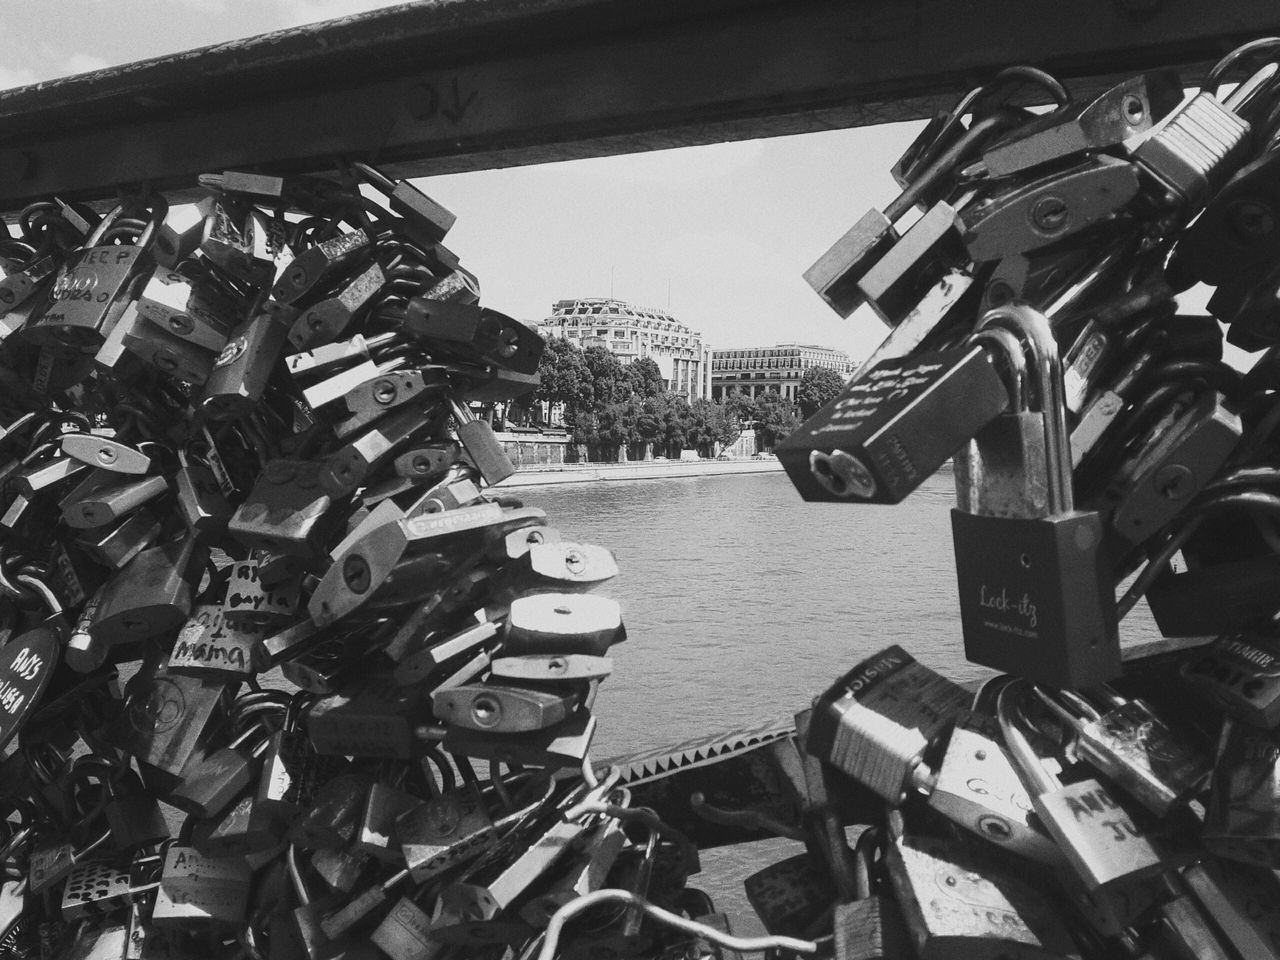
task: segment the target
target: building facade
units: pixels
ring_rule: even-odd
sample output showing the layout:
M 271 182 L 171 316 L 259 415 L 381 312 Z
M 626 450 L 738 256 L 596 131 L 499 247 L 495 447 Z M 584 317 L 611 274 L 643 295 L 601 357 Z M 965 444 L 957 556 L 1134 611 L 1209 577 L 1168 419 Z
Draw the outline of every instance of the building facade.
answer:
M 858 366 L 842 351 L 815 345 L 784 343 L 773 347 L 718 350 L 712 352 L 711 395 L 713 399 L 721 399 L 734 390 L 751 398 L 773 389 L 785 399 L 795 401 L 798 387 L 805 371 L 811 367 L 825 367 L 833 369 L 847 379 Z
M 564 337 L 573 341 L 580 347 L 601 346 L 613 353 L 624 366 L 641 357 L 648 357 L 657 363 L 667 389 L 684 394 L 690 400 L 709 398 L 711 390 L 711 350 L 704 345 L 700 334 L 658 309 L 637 306 L 611 298 L 585 298 L 556 301 L 549 316 L 537 324 L 544 335 Z

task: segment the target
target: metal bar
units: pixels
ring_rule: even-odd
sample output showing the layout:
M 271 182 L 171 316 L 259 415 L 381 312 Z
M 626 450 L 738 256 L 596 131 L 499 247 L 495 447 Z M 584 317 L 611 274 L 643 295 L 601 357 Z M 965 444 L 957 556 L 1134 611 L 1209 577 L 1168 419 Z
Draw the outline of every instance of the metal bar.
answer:
M 1226 9 L 1178 0 L 1097 0 L 1089 5 L 1019 0 L 861 0 L 517 0 L 431 0 L 0 93 L 0 209 L 9 210 L 50 193 L 87 199 L 109 199 L 120 187 L 144 183 L 164 189 L 189 186 L 198 172 L 267 166 L 280 171 L 326 171 L 337 155 L 377 162 L 397 176 L 416 176 L 917 118 L 951 103 L 962 89 L 1010 62 L 1031 62 L 1056 72 L 1079 89 L 1096 87 L 1099 75 L 1212 60 L 1240 40 L 1280 31 L 1280 7 L 1271 0 L 1237 0 Z

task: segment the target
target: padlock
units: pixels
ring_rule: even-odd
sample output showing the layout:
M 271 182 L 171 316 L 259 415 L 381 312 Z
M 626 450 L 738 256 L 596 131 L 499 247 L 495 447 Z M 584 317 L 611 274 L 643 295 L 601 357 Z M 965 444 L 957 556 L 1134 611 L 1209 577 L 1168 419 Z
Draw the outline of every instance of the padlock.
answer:
M 294 619 L 299 603 L 299 577 L 292 577 L 267 585 L 260 575 L 261 562 L 250 560 L 234 562 L 222 609 L 223 618 L 235 624 L 267 628 L 284 624 Z
M 307 807 L 290 823 L 285 840 L 298 849 L 315 850 L 336 850 L 354 842 L 367 793 L 372 782 L 366 774 L 345 773 L 334 777 L 319 786 Z
M 293 322 L 288 335 L 289 340 L 295 349 L 307 350 L 332 342 L 363 314 L 373 307 L 383 290 L 387 278 L 380 264 L 373 262 L 360 271 L 343 280 L 340 286 L 329 295 L 306 307 Z
M 104 470 L 96 470 L 63 500 L 68 502 L 62 508 L 62 521 L 74 529 L 92 529 L 110 525 L 168 492 L 168 483 L 165 477 L 157 475 L 122 483 L 110 479 L 116 475 Z
M 228 619 L 219 604 L 202 604 L 196 606 L 174 641 L 168 660 L 169 672 L 199 676 L 216 676 L 246 679 L 256 674 L 252 657 L 254 646 L 262 641 L 263 630 L 251 624 Z
M 1120 801 L 1096 779 L 1087 779 L 1064 786 L 1050 775 L 1033 749 L 1018 721 L 1019 702 L 1028 686 L 1022 681 L 1015 681 L 1002 688 L 998 696 L 998 717 L 1005 744 L 1025 784 L 1040 822 L 1057 843 L 1065 859 L 1090 893 L 1115 885 L 1133 884 L 1169 869 L 1160 852 L 1149 837 L 1138 829 Z
M 875 853 L 882 843 L 880 828 L 868 827 L 859 835 L 855 848 L 855 899 L 847 902 L 837 901 L 833 914 L 834 960 L 889 960 L 908 954 L 910 941 L 903 918 L 896 902 L 881 890 L 877 878 L 873 879 L 876 858 Z
M 873 655 L 855 666 L 816 700 L 804 751 L 842 770 L 894 806 L 902 802 L 911 786 L 913 770 L 941 745 L 940 739 L 968 706 L 969 696 L 962 688 L 919 663 L 896 644 Z
M 402 328 L 407 333 L 427 343 L 430 351 L 471 363 L 499 365 L 519 373 L 530 374 L 536 372 L 546 342 L 536 331 L 519 321 L 490 309 L 459 302 L 442 301 L 426 297 L 412 297 L 406 305 Z
M 469 782 L 458 789 L 433 798 L 405 813 L 395 823 L 404 860 L 415 881 L 421 883 L 464 861 L 473 859 L 494 847 L 498 841 L 495 824 L 477 787 Z
M 1240 956 L 1261 958 L 1271 960 L 1280 956 L 1280 913 L 1277 909 L 1276 879 L 1270 871 L 1206 859 L 1185 868 L 1182 872 L 1183 882 L 1203 911 L 1210 918 Z
M 956 721 L 938 768 L 927 780 L 929 806 L 952 822 L 991 843 L 1046 866 L 1055 867 L 1062 863 L 1062 854 L 1037 821 L 1031 800 L 1005 750 L 993 718 L 975 714 Z
M 969 258 L 978 263 L 998 260 L 1006 256 L 1030 253 L 1066 239 L 1116 215 L 1139 194 L 1138 171 L 1135 164 L 1099 153 L 1079 161 L 1069 167 L 1035 179 L 1015 180 L 1012 185 L 972 203 L 959 214 L 961 235 Z
M 120 778 L 109 777 L 104 782 L 110 798 L 104 808 L 104 815 L 112 834 L 112 843 L 118 850 L 131 853 L 169 839 L 170 831 L 157 798 L 146 789 L 138 777 L 130 774 Z
M 179 783 L 164 797 L 168 803 L 200 819 L 208 819 L 220 816 L 242 792 L 259 779 L 262 756 L 266 753 L 270 740 L 270 731 L 261 724 L 252 724 L 227 744 L 193 754 L 179 773 Z
M 256 235 L 258 231 L 258 220 L 252 207 L 232 197 L 216 194 L 200 202 L 205 215 L 198 250 L 202 257 L 221 271 L 240 282 L 261 288 L 274 280 L 275 267 L 269 256 L 257 257 L 258 252 L 265 252 Z
M 500 528 L 505 514 L 497 503 L 486 503 L 398 521 L 377 527 L 336 557 L 312 595 L 308 607 L 311 617 L 317 624 L 324 626 L 355 610 L 369 598 L 386 579 L 412 543 L 418 549 L 444 547 L 481 538 L 487 529 Z
M 603 656 L 613 644 L 625 641 L 627 634 L 621 619 L 621 610 L 616 600 L 590 595 L 566 593 L 538 593 L 518 597 L 511 602 L 502 641 L 503 654 L 514 656 L 552 653 Z
M 117 474 L 142 475 L 147 473 L 151 465 L 151 458 L 139 448 L 124 443 L 119 440 L 90 433 L 65 433 L 58 440 L 62 452 L 91 466 Z
M 1271 83 L 1280 67 L 1273 63 L 1265 66 L 1241 84 L 1223 101 L 1218 101 L 1212 92 L 1202 91 L 1172 114 L 1169 120 L 1140 143 L 1132 153 L 1134 159 L 1153 181 L 1158 199 L 1181 210 L 1183 217 L 1189 220 L 1203 205 L 1206 198 L 1234 173 L 1241 154 L 1248 149 L 1249 122 L 1240 116 Z
M 308 733 L 313 749 L 320 755 L 375 757 L 390 759 L 408 759 L 416 753 L 419 746 L 415 732 L 426 706 L 427 690 L 398 685 L 382 671 L 364 672 L 357 676 L 350 676 L 350 665 L 343 663 L 342 668 L 344 675 L 340 692 L 317 699 L 308 712 Z
M 272 298 L 280 303 L 291 305 L 308 296 L 329 281 L 350 273 L 370 258 L 373 252 L 373 238 L 363 229 L 347 233 L 341 233 L 312 247 L 301 254 L 282 272 L 272 289 Z
M 207 548 L 192 535 L 139 552 L 106 586 L 98 614 L 91 629 L 94 635 L 103 637 L 109 645 L 149 639 L 175 630 L 185 622 L 191 611 L 194 579 L 201 575 L 207 555 Z
M 300 693 L 292 699 L 285 715 L 283 727 L 272 734 L 267 750 L 263 757 L 261 773 L 255 798 L 257 803 L 272 816 L 292 818 L 313 802 L 316 792 L 323 783 L 343 770 L 347 764 L 339 757 L 318 755 L 310 749 L 306 733 L 299 727 L 313 698 Z
M 494 486 L 515 473 L 515 468 L 495 436 L 489 424 L 475 418 L 466 404 L 451 399 L 450 405 L 457 423 L 456 435 L 468 458 L 475 465 L 487 486 Z
M 613 663 L 612 658 L 575 654 L 532 654 L 528 655 L 494 658 L 489 665 L 492 678 L 529 681 L 586 680 L 603 680 L 612 673 Z
M 66 877 L 61 899 L 61 916 L 67 920 L 76 920 L 111 912 L 126 904 L 132 894 L 129 872 L 101 863 L 79 863 L 70 870 Z
M 313 461 L 297 461 L 278 459 L 267 463 L 249 495 L 236 509 L 228 523 L 228 532 L 249 549 L 264 549 L 289 555 L 305 557 L 320 555 L 323 543 L 341 520 L 332 510 L 334 499 L 321 483 L 326 465 Z
M 433 919 L 408 896 L 402 896 L 370 935 L 370 941 L 392 960 L 416 960 L 420 958 L 437 956 L 444 948 L 444 944 L 433 936 Z
M 602 888 L 627 839 L 620 820 L 604 817 L 583 838 L 580 852 L 574 851 L 573 859 L 564 873 L 545 890 L 532 897 L 519 910 L 520 918 L 536 928 L 545 928 L 554 912 L 573 899 Z M 630 792 L 623 789 L 610 793 L 610 802 L 622 807 L 630 807 Z
M 351 415 L 335 424 L 334 430 L 339 439 L 346 439 L 374 422 L 388 412 L 430 394 L 438 393 L 444 386 L 443 380 L 436 371 L 427 369 L 411 369 L 390 371 L 361 382 L 343 394 L 342 401 Z M 423 474 L 442 471 L 453 462 L 451 458 L 447 463 L 432 462 L 417 472 Z M 442 446 L 436 460 L 442 459 L 447 448 Z M 434 459 L 428 454 L 423 454 L 430 462 Z
M 965 513 L 988 516 L 1026 516 L 1045 512 L 1048 507 L 1048 484 L 1043 415 L 1030 409 L 1028 398 L 1027 369 L 1021 342 L 1007 330 L 993 328 L 979 331 L 970 339 L 988 342 L 997 347 L 1007 363 L 1011 409 L 997 416 L 978 431 L 953 459 L 957 507 Z
M 200 852 L 212 857 L 238 857 L 249 858 L 274 855 L 282 845 L 285 829 L 284 824 L 265 807 L 259 805 L 252 790 L 234 801 L 220 818 L 211 823 L 207 832 L 197 832 L 193 837 L 192 843 Z
M 405 445 L 430 424 L 419 405 L 411 405 L 394 411 L 375 422 L 371 428 L 325 457 L 321 481 L 327 491 L 334 497 L 345 496 L 364 484 L 369 476 L 398 449 Z
M 1192 405 L 1174 407 L 1179 411 L 1174 422 L 1144 442 L 1132 462 L 1124 465 L 1105 496 L 1117 504 L 1110 522 L 1115 530 L 1132 542 L 1141 542 L 1166 525 L 1221 469 L 1243 434 L 1243 425 L 1238 415 L 1226 405 L 1226 397 L 1211 389 L 1200 395 Z
M 394 827 L 399 817 L 420 804 L 424 798 L 405 791 L 390 783 L 378 781 L 370 786 L 365 800 L 353 846 L 357 850 L 384 862 L 395 863 L 401 859 L 398 836 Z
M 251 877 L 250 869 L 240 858 L 217 858 L 207 857 L 191 846 L 176 844 L 167 849 L 151 918 L 152 924 L 161 929 L 188 927 L 194 924 L 205 924 L 217 926 L 235 926 L 244 922 L 247 911 Z
M 1273 732 L 1261 730 L 1228 718 L 1224 719 L 1216 751 L 1209 798 L 1201 838 L 1206 848 L 1222 858 L 1272 869 L 1280 865 L 1280 747 Z
M 823 916 L 835 899 L 835 892 L 827 872 L 811 854 L 801 853 L 769 865 L 744 878 L 743 885 L 747 899 L 765 929 L 772 934 L 801 937 L 819 926 Z
M 510 860 L 468 873 L 466 880 L 450 884 L 442 891 L 441 900 L 445 907 L 466 920 L 490 920 L 509 907 L 549 870 L 582 838 L 593 818 L 588 815 L 569 818 L 569 813 L 579 802 L 589 804 L 600 799 L 610 789 L 606 782 L 596 787 L 573 791 L 551 807 L 564 816 L 548 825 L 539 826 L 532 835 L 525 838 L 524 848 Z M 651 843 L 656 846 L 657 838 L 656 831 L 650 831 Z M 624 922 L 624 936 L 628 927 Z M 634 928 L 638 932 L 638 919 Z
M 99 223 L 80 249 L 60 267 L 48 294 L 48 302 L 33 314 L 26 326 L 24 336 L 41 345 L 99 346 L 131 297 L 128 289 L 149 270 L 149 246 L 167 211 L 167 204 L 156 195 L 140 205 L 126 203 L 116 207 Z M 125 220 L 141 206 L 143 228 L 133 235 L 134 242 L 117 245 L 105 242 L 109 237 L 118 239 L 128 235 L 128 228 L 115 226 L 120 221 Z
M 1104 713 L 1083 697 L 1068 691 L 1052 692 L 1036 687 L 1035 694 L 1074 734 L 1076 753 L 1158 818 L 1163 817 L 1192 800 L 1207 780 L 1212 766 L 1209 757 L 1184 737 L 1179 738 L 1143 700 L 1126 700 L 1105 687 L 1101 688 L 1109 709 Z
M 1075 955 L 1074 945 L 1055 904 L 1039 891 L 1044 885 L 1025 875 L 974 839 L 950 840 L 891 829 L 884 854 L 887 872 L 916 956 L 923 960 L 957 957 L 1051 957 Z
M 357 162 L 351 165 L 372 186 L 386 196 L 391 210 L 405 219 L 411 237 L 429 244 L 441 242 L 456 221 L 456 216 L 406 180 L 392 180 L 375 168 L 368 164 Z
M 214 363 L 212 371 L 204 383 L 198 406 L 204 415 L 215 421 L 233 420 L 247 416 L 261 399 L 276 363 L 283 350 L 288 330 L 297 313 L 295 308 L 269 300 L 250 310 L 248 319 L 234 329 Z
M 1045 424 L 1047 475 L 1049 479 L 1049 514 L 1041 517 L 983 517 L 952 510 L 952 524 L 965 651 L 968 660 L 1068 689 L 1111 679 L 1121 671 L 1116 610 L 1109 568 L 1101 561 L 1102 521 L 1098 513 L 1074 510 L 1071 467 L 1062 396 L 1061 361 L 1046 317 L 1028 308 L 1018 306 L 992 309 L 979 325 L 1003 327 L 1021 335 L 1031 348 Z
M 1010 397 L 985 348 L 974 343 L 946 351 L 916 353 L 906 359 L 884 361 L 851 382 L 840 395 L 818 411 L 774 449 L 797 490 L 808 501 L 897 503 L 927 480 L 966 441 L 1009 406 Z
M 367 854 L 344 847 L 314 849 L 311 855 L 311 866 L 319 878 L 333 893 L 350 894 L 361 881 L 372 860 Z
M 873 209 L 865 215 L 805 272 L 804 279 L 841 317 L 848 317 L 863 301 L 860 282 L 898 240 L 895 224 L 930 190 L 940 182 L 950 177 L 959 162 L 980 148 L 984 140 L 1013 127 L 1018 118 L 1009 112 L 1000 112 L 974 122 L 964 134 L 947 147 L 920 172 L 902 194 L 882 212 Z
M 1020 126 L 982 150 L 982 162 L 989 176 L 1005 177 L 1081 154 L 1117 148 L 1126 140 L 1150 129 L 1176 108 L 1182 100 L 1183 86 L 1173 70 L 1147 71 L 1126 79 L 1091 99 L 1077 99 Z
M 1157 924 L 1159 938 L 1176 957 L 1198 960 L 1232 960 L 1236 955 L 1219 936 L 1209 919 L 1191 897 L 1180 896 L 1159 905 Z
M 1227 715 L 1258 727 L 1273 729 L 1280 724 L 1280 639 L 1263 632 L 1252 632 L 1243 634 L 1229 634 L 1194 652 L 1180 667 L 1181 674 L 1191 689 L 1221 709 Z
M 192 278 L 158 266 L 138 297 L 136 308 L 139 316 L 167 334 L 187 341 L 194 347 L 217 354 L 223 349 L 234 326 L 242 320 L 247 304 L 228 287 L 209 274 Z
M 1276 194 L 1275 180 L 1280 154 L 1271 148 L 1241 167 L 1210 199 L 1201 214 L 1178 238 L 1171 265 L 1203 283 L 1218 286 L 1250 282 L 1261 272 L 1269 272 L 1280 252 L 1280 236 L 1275 226 L 1280 209 L 1280 195 Z
M 87 843 L 77 847 L 65 838 L 38 844 L 31 853 L 28 868 L 28 888 L 32 894 L 40 894 L 67 878 L 76 866 L 90 859 L 111 840 L 111 830 L 107 828 L 99 832 Z
M 490 682 L 463 685 L 444 690 L 437 688 L 431 695 L 433 715 L 441 721 L 479 731 L 513 733 L 544 729 L 563 721 L 578 707 L 581 698 L 577 691 L 562 684 L 543 688 L 526 687 Z

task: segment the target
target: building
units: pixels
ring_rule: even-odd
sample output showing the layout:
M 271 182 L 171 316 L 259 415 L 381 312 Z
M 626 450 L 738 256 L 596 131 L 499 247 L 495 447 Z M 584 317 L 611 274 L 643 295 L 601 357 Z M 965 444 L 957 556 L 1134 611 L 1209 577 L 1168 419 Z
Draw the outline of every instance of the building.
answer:
M 857 366 L 844 351 L 813 345 L 784 343 L 773 347 L 717 350 L 712 353 L 711 393 L 712 399 L 721 399 L 734 389 L 750 398 L 774 389 L 785 399 L 795 400 L 798 387 L 806 369 L 813 367 L 827 367 L 835 370 L 844 378 L 851 376 Z
M 658 365 L 666 389 L 682 393 L 690 400 L 709 398 L 711 389 L 711 350 L 704 345 L 700 334 L 658 309 L 637 306 L 611 298 L 585 298 L 556 301 L 551 315 L 537 324 L 545 335 L 564 337 L 576 342 L 579 347 L 600 346 L 610 350 L 624 366 L 641 357 L 649 357 Z

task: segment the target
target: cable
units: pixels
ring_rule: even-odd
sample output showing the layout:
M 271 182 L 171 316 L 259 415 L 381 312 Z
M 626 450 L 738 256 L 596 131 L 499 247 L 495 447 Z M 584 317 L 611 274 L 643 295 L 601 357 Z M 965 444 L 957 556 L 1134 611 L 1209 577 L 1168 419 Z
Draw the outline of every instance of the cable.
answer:
M 652 919 L 676 930 L 702 938 L 732 950 L 744 952 L 760 952 L 777 949 L 812 955 L 819 950 L 816 942 L 781 936 L 770 936 L 751 938 L 737 937 L 663 909 L 629 891 L 618 889 L 603 889 L 582 896 L 564 905 L 553 914 L 546 928 L 545 938 L 536 960 L 553 960 L 556 954 L 561 932 L 565 924 L 579 914 L 601 903 L 619 902 L 635 906 Z

